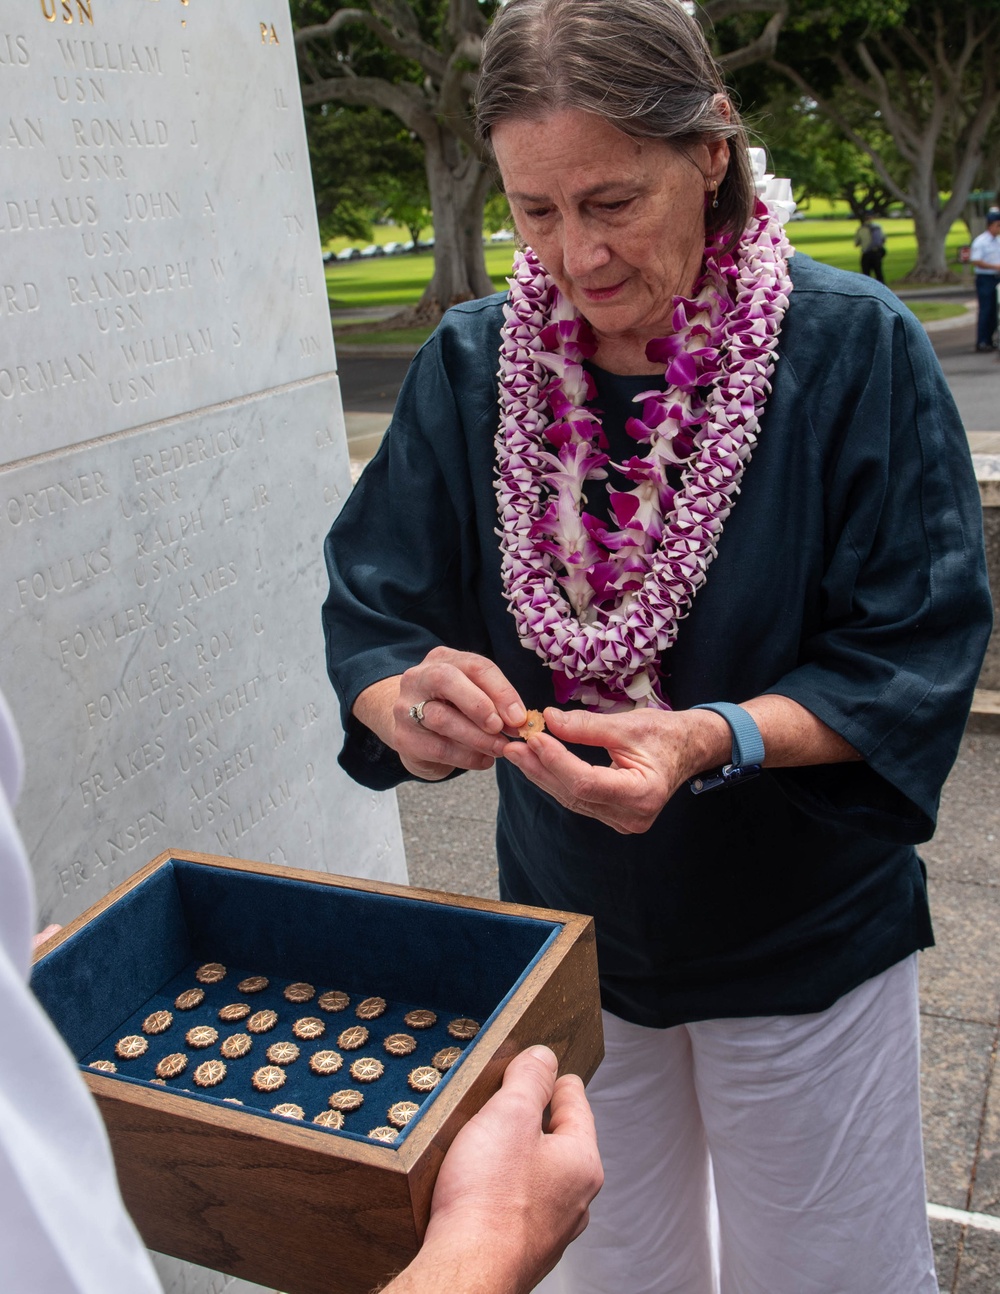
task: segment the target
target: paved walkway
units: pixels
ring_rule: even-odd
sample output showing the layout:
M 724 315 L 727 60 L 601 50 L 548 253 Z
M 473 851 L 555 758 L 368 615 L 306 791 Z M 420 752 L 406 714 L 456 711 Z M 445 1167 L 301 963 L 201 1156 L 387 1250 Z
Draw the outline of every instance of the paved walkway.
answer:
M 1000 811 L 1000 733 L 969 731 L 943 796 L 939 832 L 921 852 L 927 864 L 938 946 L 922 955 L 923 1089 L 929 1208 L 941 1289 L 949 1294 L 996 1294 L 1000 1289 L 1000 1077 L 996 1077 L 1000 1032 Z M 397 792 L 412 884 L 495 898 L 497 886 L 493 838 L 496 792 L 493 774 L 469 774 L 443 785 L 406 784 Z M 972 325 L 962 320 L 959 325 L 929 330 L 977 453 L 1000 454 L 1000 362 L 991 355 L 974 355 Z M 406 361 L 401 358 L 352 358 L 347 347 L 341 349 L 341 371 L 352 456 L 360 465 L 377 447 Z M 861 1290 L 837 1294 L 880 1294 Z

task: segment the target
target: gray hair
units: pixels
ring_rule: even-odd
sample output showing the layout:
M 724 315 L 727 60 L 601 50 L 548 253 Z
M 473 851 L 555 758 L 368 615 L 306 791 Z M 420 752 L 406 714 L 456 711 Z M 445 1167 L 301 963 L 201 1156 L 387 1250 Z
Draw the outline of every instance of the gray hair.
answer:
M 598 116 L 631 138 L 659 140 L 683 153 L 693 145 L 727 139 L 730 143 L 730 165 L 717 193 L 718 206 L 705 210 L 709 232 L 726 232 L 732 248 L 751 218 L 756 198 L 745 129 L 734 106 L 727 117 L 721 105 L 728 98 L 721 74 L 698 24 L 677 0 L 511 0 L 496 15 L 485 38 L 476 99 L 477 129 L 489 152 L 492 127 L 509 119 L 536 119 L 570 107 Z

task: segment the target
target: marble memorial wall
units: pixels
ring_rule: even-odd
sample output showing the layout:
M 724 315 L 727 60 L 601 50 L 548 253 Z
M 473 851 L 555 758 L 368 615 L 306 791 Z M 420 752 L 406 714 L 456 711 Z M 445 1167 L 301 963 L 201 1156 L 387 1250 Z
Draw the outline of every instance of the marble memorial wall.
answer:
M 335 701 L 325 675 L 319 613 L 325 586 L 321 540 L 351 484 L 287 0 L 6 0 L 0 18 L 0 678 L 22 733 L 29 771 L 17 816 L 34 864 L 44 920 L 66 921 L 165 848 L 175 847 L 395 879 L 406 878 L 394 796 L 373 796 L 350 783 L 335 765 L 341 737 Z

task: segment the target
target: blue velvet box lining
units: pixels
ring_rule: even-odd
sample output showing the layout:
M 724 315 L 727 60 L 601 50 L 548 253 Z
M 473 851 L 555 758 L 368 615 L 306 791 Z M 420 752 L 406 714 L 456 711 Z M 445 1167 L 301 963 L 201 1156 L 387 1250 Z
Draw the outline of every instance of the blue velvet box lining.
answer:
M 162 1056 L 179 1051 L 188 1054 L 188 1069 L 166 1086 L 211 1103 L 233 1097 L 268 1119 L 275 1103 L 300 1104 L 308 1121 L 328 1107 L 327 1098 L 335 1089 L 357 1088 L 365 1097 L 362 1108 L 346 1115 L 342 1134 L 364 1140 L 372 1127 L 386 1124 L 388 1107 L 400 1099 L 417 1102 L 423 1111 L 461 1063 L 461 1059 L 429 1096 L 409 1088 L 406 1076 L 445 1046 L 472 1047 L 447 1035 L 448 1021 L 469 1016 L 485 1027 L 500 1011 L 562 927 L 556 923 L 171 859 L 37 963 L 31 984 L 80 1064 L 107 1058 L 118 1066 L 117 1079 L 148 1085 Z M 193 1070 L 204 1060 L 220 1058 L 220 1044 L 228 1035 L 245 1031 L 245 1022 L 225 1024 L 218 1019 L 218 1009 L 234 1001 L 278 1012 L 278 1026 L 254 1037 L 248 1056 L 226 1062 L 226 1078 L 216 1087 L 200 1090 L 192 1081 Z M 301 1056 L 286 1068 L 287 1081 L 277 1092 L 260 1094 L 251 1086 L 251 1074 L 267 1062 L 265 1051 L 275 1041 L 296 1042 Z M 161 1008 L 172 1012 L 174 1022 L 164 1034 L 148 1036 L 148 1051 L 134 1061 L 117 1058 L 114 1043 L 127 1034 L 141 1035 L 145 1016 Z M 338 1073 L 320 1077 L 309 1070 L 308 1056 L 324 1048 L 339 1051 L 345 1062 Z M 348 1073 L 351 1062 L 361 1056 L 379 1058 L 386 1073 L 372 1084 L 357 1083 Z M 390 1057 L 381 1042 L 393 1032 L 410 1033 L 418 1048 L 408 1057 Z M 322 1019 L 326 1034 L 313 1042 L 296 1039 L 290 1026 L 305 1015 Z M 371 1037 L 359 1051 L 345 1051 L 336 1044 L 340 1031 L 364 1023 Z M 196 1024 L 211 1024 L 220 1035 L 206 1050 L 187 1046 L 184 1035 Z M 353 1008 L 368 995 L 386 998 L 388 1010 L 376 1020 L 359 1021 Z M 351 1005 L 337 1014 L 319 1009 L 316 998 L 330 988 L 348 993 Z M 193 972 L 206 960 L 224 963 L 228 974 L 217 984 L 199 985 Z M 411 1030 L 402 1018 L 414 1008 L 433 1009 L 439 1020 L 430 1030 Z M 294 1005 L 282 993 L 292 981 L 306 981 L 317 988 L 314 1000 Z M 204 987 L 205 1001 L 192 1011 L 179 1011 L 173 1003 L 182 989 Z M 261 993 L 241 995 L 238 980 L 253 974 L 267 975 L 271 984 Z M 400 1135 L 400 1142 L 420 1118 L 419 1113 Z

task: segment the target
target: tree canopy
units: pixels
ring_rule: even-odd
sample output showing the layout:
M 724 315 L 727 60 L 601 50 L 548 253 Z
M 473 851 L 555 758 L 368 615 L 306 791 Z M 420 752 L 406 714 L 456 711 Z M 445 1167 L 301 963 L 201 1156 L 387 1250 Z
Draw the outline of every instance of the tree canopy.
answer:
M 926 281 L 950 277 L 943 246 L 952 223 L 962 216 L 968 195 L 982 172 L 1000 106 L 1000 6 L 989 0 L 832 0 L 791 0 L 789 13 L 769 66 L 796 88 L 804 101 L 834 124 L 842 136 L 868 157 L 879 185 L 913 213 L 918 243 L 918 259 L 910 277 Z
M 735 78 L 752 118 L 782 122 L 773 157 L 785 159 L 791 176 L 817 193 L 837 182 L 858 214 L 899 201 L 913 213 L 919 249 L 914 279 L 946 278 L 944 245 L 947 230 L 963 213 L 972 187 L 1000 179 L 1000 5 L 997 0 L 760 0 L 702 0 L 692 6 L 728 75 Z M 434 275 L 415 314 L 431 322 L 450 303 L 491 291 L 481 249 L 485 202 L 491 188 L 491 174 L 474 134 L 471 109 L 484 34 L 500 0 L 291 0 L 303 96 L 307 109 L 327 108 L 321 120 L 313 115 L 314 159 L 320 167 L 320 207 L 345 227 L 358 204 L 389 209 L 384 185 L 394 167 L 380 165 L 399 147 L 397 198 L 412 188 L 406 143 L 422 149 L 427 199 L 432 210 L 436 238 Z M 391 113 L 403 128 L 382 148 L 372 119 L 349 123 L 332 105 Z M 346 147 L 371 160 L 369 188 L 321 161 Z

